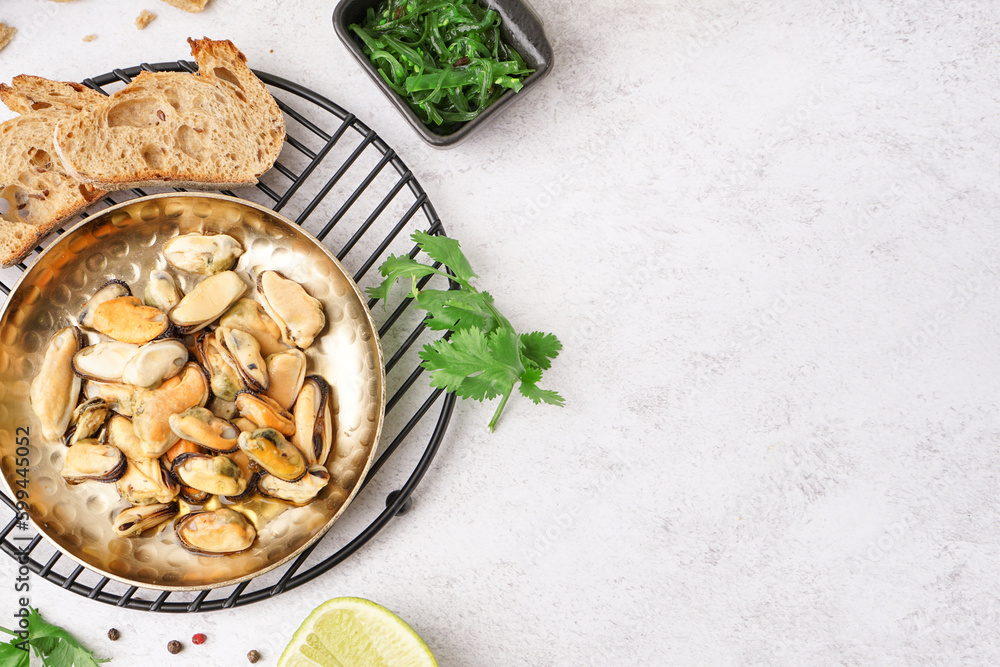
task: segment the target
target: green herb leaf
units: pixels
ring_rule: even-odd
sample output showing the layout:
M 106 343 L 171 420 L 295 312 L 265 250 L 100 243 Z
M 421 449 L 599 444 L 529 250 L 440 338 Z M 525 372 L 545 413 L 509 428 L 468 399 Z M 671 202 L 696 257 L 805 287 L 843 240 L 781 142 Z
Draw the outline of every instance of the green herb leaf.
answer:
M 463 398 L 481 401 L 502 398 L 488 426 L 493 430 L 517 384 L 521 394 L 535 402 L 563 406 L 565 400 L 554 391 L 540 389 L 537 384 L 563 346 L 553 334 L 538 332 L 522 335 L 517 334 L 511 324 L 496 308 L 492 296 L 473 287 L 471 281 L 476 275 L 454 239 L 417 232 L 412 237 L 422 251 L 452 272 L 452 279 L 461 286 L 458 290 L 417 289 L 417 278 L 434 273 L 446 274 L 407 257 L 391 256 L 380 266 L 380 273 L 387 277 L 380 286 L 369 290 L 370 296 L 385 299 L 395 280 L 411 279 L 416 306 L 428 312 L 426 326 L 432 330 L 448 331 L 450 335 L 424 346 L 419 353 L 422 367 L 430 372 L 430 386 L 444 389 Z
M 111 659 L 99 659 L 74 637 L 65 630 L 44 620 L 36 609 L 29 607 L 28 624 L 28 644 L 41 659 L 44 667 L 97 667 L 101 663 L 108 663 Z M 0 666 L 5 667 L 26 667 L 29 663 L 28 652 L 19 650 L 15 645 L 20 641 L 16 636 L 8 643 L 0 645 Z M 10 634 L 16 634 L 12 631 L 0 626 L 0 630 Z
M 523 355 L 535 366 L 544 370 L 550 368 L 552 359 L 556 357 L 562 348 L 561 342 L 552 334 L 537 332 L 521 335 L 522 351 Z

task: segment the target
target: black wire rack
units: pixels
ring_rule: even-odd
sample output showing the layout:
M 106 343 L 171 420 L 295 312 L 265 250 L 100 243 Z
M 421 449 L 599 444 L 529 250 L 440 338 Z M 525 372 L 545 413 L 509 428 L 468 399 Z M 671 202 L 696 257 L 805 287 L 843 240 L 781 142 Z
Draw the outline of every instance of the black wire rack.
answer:
M 394 303 L 368 302 L 378 326 L 386 361 L 387 395 L 386 414 L 378 453 L 353 503 L 325 536 L 284 566 L 238 585 L 192 592 L 159 591 L 121 584 L 77 563 L 52 547 L 41 535 L 21 522 L 13 501 L 0 491 L 0 514 L 12 511 L 14 515 L 0 531 L 0 549 L 35 574 L 56 585 L 90 599 L 124 608 L 163 612 L 202 612 L 240 606 L 267 599 L 312 581 L 352 555 L 394 519 L 410 509 L 411 495 L 429 468 L 445 434 L 455 403 L 455 397 L 418 380 L 422 372 L 416 350 L 437 336 L 424 328 L 423 318 L 406 297 Z M 444 229 L 426 193 L 398 155 L 369 127 L 332 101 L 296 83 L 262 72 L 255 72 L 273 94 L 286 118 L 287 141 L 275 165 L 254 187 L 223 193 L 257 202 L 285 215 L 319 238 L 352 273 L 361 288 L 378 283 L 377 266 L 392 252 L 418 257 L 419 250 L 408 237 L 416 229 L 444 235 Z M 180 61 L 118 69 L 82 82 L 106 95 L 127 83 L 141 71 L 196 72 L 194 62 Z M 115 191 L 90 208 L 89 213 L 152 192 L 183 191 L 179 188 Z M 0 272 L 0 289 L 4 296 L 43 249 L 40 245 L 22 263 Z

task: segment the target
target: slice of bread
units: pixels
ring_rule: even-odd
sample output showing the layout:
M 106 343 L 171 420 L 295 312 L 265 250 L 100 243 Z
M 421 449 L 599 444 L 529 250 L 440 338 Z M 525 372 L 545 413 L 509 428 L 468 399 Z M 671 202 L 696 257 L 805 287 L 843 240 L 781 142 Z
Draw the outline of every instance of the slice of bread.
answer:
M 8 43 L 12 40 L 17 31 L 16 28 L 9 26 L 2 22 L 0 22 L 0 50 L 6 47 Z
M 247 66 L 245 56 L 229 41 L 188 40 L 199 68 L 198 75 L 173 72 L 140 72 L 130 84 L 91 109 L 59 123 L 55 132 L 55 149 L 67 172 L 81 180 L 107 190 L 163 185 L 166 181 L 172 186 L 218 189 L 252 184 L 275 163 L 284 141 L 285 127 L 282 113 L 266 88 Z
M 191 13 L 201 12 L 205 7 L 205 6 L 209 0 L 164 0 L 167 4 Z
M 89 184 L 83 184 L 66 173 L 56 157 L 53 142 L 53 132 L 58 121 L 71 118 L 83 110 L 94 107 L 103 100 L 104 96 L 79 84 L 56 82 L 37 77 L 22 75 L 14 78 L 11 85 L 0 84 L 0 99 L 20 116 L 0 124 L 0 264 L 8 266 L 16 262 L 29 252 L 41 238 L 72 215 L 103 195 L 103 191 Z

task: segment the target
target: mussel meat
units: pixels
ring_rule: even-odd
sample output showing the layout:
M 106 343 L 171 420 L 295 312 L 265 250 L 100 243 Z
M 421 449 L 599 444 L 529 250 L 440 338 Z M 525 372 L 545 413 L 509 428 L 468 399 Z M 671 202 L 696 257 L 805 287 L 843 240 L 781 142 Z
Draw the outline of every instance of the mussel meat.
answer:
M 52 441 L 58 441 L 66 430 L 77 403 L 82 380 L 73 371 L 73 357 L 84 343 L 81 331 L 75 327 L 65 327 L 57 332 L 50 341 L 45 353 L 40 371 L 31 383 L 29 393 L 30 404 L 42 427 L 42 435 Z
M 251 432 L 242 432 L 238 440 L 240 449 L 255 463 L 269 473 L 286 481 L 296 481 L 306 472 L 306 463 L 305 459 L 299 450 L 285 439 L 283 435 L 273 428 L 264 428 Z
M 167 262 L 179 269 L 194 273 L 212 275 L 232 268 L 243 253 L 243 249 L 240 243 L 232 237 L 224 234 L 216 234 L 208 235 L 196 233 L 192 233 L 170 239 L 163 245 L 163 255 Z
M 166 313 L 156 308 L 142 304 L 141 300 L 133 296 L 122 296 L 104 302 L 95 309 L 93 316 L 93 328 L 119 342 L 142 344 L 162 336 L 167 332 L 171 324 Z
M 260 345 L 261 353 L 265 357 L 280 351 L 289 349 L 289 345 L 284 342 L 281 337 L 281 330 L 260 304 L 252 299 L 242 298 L 235 302 L 225 314 L 219 319 L 219 326 L 223 326 L 242 330 L 253 335 Z
M 203 328 L 223 314 L 246 291 L 247 286 L 234 271 L 223 271 L 200 281 L 169 313 L 170 319 L 182 334 L 192 333 Z
M 163 311 L 168 312 L 178 304 L 181 298 L 180 292 L 172 275 L 161 269 L 155 269 L 150 272 L 149 279 L 144 294 L 144 300 L 146 304 Z
M 244 478 L 240 467 L 226 456 L 195 453 L 181 453 L 172 462 L 171 472 L 181 484 L 213 495 L 238 496 L 246 490 L 248 480 Z
M 265 394 L 272 399 L 285 410 L 290 410 L 304 382 L 307 364 L 307 360 L 304 353 L 300 350 L 292 348 L 268 356 L 265 360 L 269 382 Z
M 117 298 L 132 295 L 131 290 L 126 282 L 116 279 L 109 281 L 100 287 L 90 298 L 84 305 L 77 317 L 78 322 L 80 326 L 89 329 L 95 329 L 93 318 L 96 310 L 100 305 L 107 301 Z
M 216 340 L 224 354 L 225 360 L 236 369 L 246 387 L 254 391 L 263 392 L 269 387 L 269 381 L 266 362 L 261 356 L 259 343 L 252 335 L 242 330 L 219 326 L 215 331 Z
M 318 464 L 313 464 L 308 469 L 306 474 L 298 480 L 291 482 L 283 480 L 271 474 L 264 474 L 259 478 L 257 487 L 260 493 L 301 506 L 309 504 L 328 483 L 330 479 L 329 471 L 323 466 Z
M 331 393 L 328 383 L 320 376 L 311 374 L 305 381 L 295 403 L 293 413 L 295 424 L 295 432 L 291 437 L 291 441 L 305 456 L 309 464 L 325 463 L 333 443 L 333 421 L 330 406 Z
M 86 400 L 78 405 L 71 415 L 70 427 L 66 434 L 66 444 L 71 445 L 82 439 L 90 438 L 98 433 L 107 420 L 111 410 L 104 399 L 98 397 Z
M 209 397 L 208 380 L 200 366 L 192 362 L 185 365 L 181 373 L 165 381 L 154 389 L 138 389 L 134 395 L 133 426 L 147 457 L 152 458 L 158 457 L 179 439 L 170 428 L 169 419 L 171 415 L 183 412 L 189 408 L 206 404 Z
M 84 379 L 93 380 L 101 382 L 120 382 L 125 368 L 128 363 L 140 349 L 136 344 L 121 342 L 102 342 L 84 347 L 73 356 L 73 367 L 75 372 Z
M 122 510 L 116 518 L 113 524 L 113 528 L 116 534 L 121 537 L 134 537 L 171 519 L 178 513 L 178 505 L 175 501 L 168 503 L 158 503 L 141 506 L 135 506 Z
M 78 441 L 67 449 L 65 462 L 61 475 L 68 484 L 77 484 L 87 481 L 114 482 L 120 479 L 125 473 L 127 464 L 126 457 L 119 450 L 112 446 L 103 444 L 93 439 L 84 439 Z
M 117 482 L 118 491 L 125 500 L 134 505 L 146 505 L 156 503 L 169 503 L 178 495 L 178 488 L 169 473 L 163 468 L 159 459 L 129 459 L 126 472 Z
M 177 339 L 166 339 L 153 341 L 140 347 L 124 367 L 121 378 L 125 383 L 144 388 L 152 388 L 164 381 L 178 374 L 184 366 L 188 358 L 188 349 Z
M 226 453 L 236 451 L 239 431 L 233 424 L 216 416 L 209 409 L 202 407 L 192 407 L 181 413 L 171 415 L 168 420 L 171 429 L 179 438 L 191 441 L 197 444 L 217 452 Z
M 257 278 L 256 289 L 264 308 L 281 330 L 283 342 L 303 349 L 308 348 L 326 324 L 322 303 L 307 293 L 305 289 L 298 283 L 285 277 L 277 271 L 268 270 L 260 273 Z
M 186 549 L 194 553 L 208 555 L 220 555 L 241 552 L 250 547 L 256 538 L 256 530 L 244 515 L 227 507 L 217 509 L 193 512 L 184 516 L 175 523 L 175 532 L 179 543 Z
M 241 415 L 253 422 L 260 428 L 266 427 L 275 429 L 283 435 L 290 436 L 296 431 L 292 414 L 285 410 L 272 399 L 266 396 L 246 391 L 240 391 L 236 397 L 236 403 Z

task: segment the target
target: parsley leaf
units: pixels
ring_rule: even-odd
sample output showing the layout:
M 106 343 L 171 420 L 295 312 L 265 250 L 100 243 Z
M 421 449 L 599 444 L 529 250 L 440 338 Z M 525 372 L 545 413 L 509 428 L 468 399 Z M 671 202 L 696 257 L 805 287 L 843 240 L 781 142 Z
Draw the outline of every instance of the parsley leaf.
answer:
M 473 287 L 470 281 L 477 276 L 456 240 L 416 231 L 411 238 L 429 258 L 443 265 L 450 273 L 419 262 L 407 255 L 389 257 L 378 269 L 385 278 L 379 286 L 368 290 L 370 297 L 386 300 L 393 284 L 399 280 L 411 280 L 410 296 L 414 296 L 416 305 L 428 313 L 425 323 L 429 329 L 450 332 L 445 337 L 424 346 L 419 353 L 424 368 L 430 372 L 430 384 L 469 399 L 480 401 L 502 398 L 488 426 L 492 432 L 516 384 L 520 393 L 534 402 L 563 406 L 565 401 L 558 393 L 537 387 L 542 375 L 563 347 L 555 335 L 536 331 L 528 334 L 517 334 L 511 324 L 496 308 L 492 296 Z M 418 279 L 433 274 L 445 275 L 461 287 L 456 290 L 418 289 Z
M 96 667 L 111 660 L 98 658 L 63 628 L 49 623 L 43 619 L 37 609 L 29 608 L 28 623 L 28 636 L 27 643 L 41 659 L 44 667 Z M 0 646 L 0 665 L 7 667 L 26 667 L 29 663 L 29 654 L 16 646 L 22 642 L 14 631 L 0 627 L 0 631 L 16 636 L 9 642 Z

